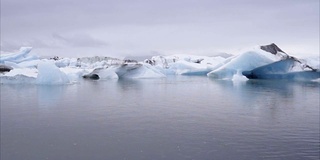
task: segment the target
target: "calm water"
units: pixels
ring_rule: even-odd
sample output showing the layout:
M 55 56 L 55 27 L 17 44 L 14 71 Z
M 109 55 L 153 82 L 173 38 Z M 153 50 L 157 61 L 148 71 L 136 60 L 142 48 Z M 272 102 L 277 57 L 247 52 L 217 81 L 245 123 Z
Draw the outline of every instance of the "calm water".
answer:
M 266 81 L 251 81 L 236 83 L 229 81 L 223 81 L 211 80 L 206 77 L 173 77 L 167 79 L 92 81 L 84 81 L 78 84 L 58 86 L 14 85 L 1 85 L 1 160 L 40 160 L 44 159 L 61 160 L 111 160 L 130 159 L 134 160 L 167 159 L 181 160 L 196 159 L 200 160 L 213 159 L 234 159 L 238 160 L 263 159 L 303 159 L 318 160 L 320 148 L 319 109 L 320 88 L 319 83 Z

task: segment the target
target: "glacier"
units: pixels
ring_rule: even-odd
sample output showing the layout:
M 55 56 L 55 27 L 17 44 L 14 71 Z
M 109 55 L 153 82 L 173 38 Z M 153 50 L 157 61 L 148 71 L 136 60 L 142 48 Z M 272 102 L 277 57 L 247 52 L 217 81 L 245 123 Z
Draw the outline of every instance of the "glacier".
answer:
M 162 55 L 154 56 L 141 62 L 133 60 L 123 60 L 115 58 L 102 56 L 71 58 L 66 57 L 62 58 L 56 56 L 52 58 L 45 58 L 30 54 L 32 47 L 22 47 L 19 52 L 8 54 L 0 54 L 0 83 L 5 84 L 28 84 L 51 85 L 80 83 L 82 79 L 100 80 L 123 79 L 121 78 L 133 79 L 165 78 L 169 76 L 181 75 L 184 76 L 207 76 L 212 79 L 218 79 L 236 81 L 246 81 L 249 79 L 279 79 L 308 80 L 317 81 L 319 78 L 320 62 L 319 57 L 308 57 L 298 58 L 291 56 L 282 50 L 275 44 L 260 46 L 256 46 L 232 56 L 227 57 L 215 56 L 205 56 L 177 54 L 164 56 Z

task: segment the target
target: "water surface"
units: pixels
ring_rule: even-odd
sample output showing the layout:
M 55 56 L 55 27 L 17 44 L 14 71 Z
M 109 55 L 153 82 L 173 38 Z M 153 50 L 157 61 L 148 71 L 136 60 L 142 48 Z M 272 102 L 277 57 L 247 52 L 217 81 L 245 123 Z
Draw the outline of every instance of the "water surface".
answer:
M 75 159 L 80 160 L 131 159 L 135 160 L 150 159 L 173 159 L 177 160 L 194 159 L 235 159 L 239 160 L 260 159 L 303 159 L 318 160 L 320 147 L 319 110 L 319 83 L 303 82 L 265 81 L 260 80 L 243 82 L 239 82 L 211 80 L 206 77 L 189 77 L 179 76 L 160 79 L 93 81 L 84 81 L 78 84 L 49 86 L 25 85 L 1 85 L 1 160 L 36 160 L 41 159 L 66 160 Z

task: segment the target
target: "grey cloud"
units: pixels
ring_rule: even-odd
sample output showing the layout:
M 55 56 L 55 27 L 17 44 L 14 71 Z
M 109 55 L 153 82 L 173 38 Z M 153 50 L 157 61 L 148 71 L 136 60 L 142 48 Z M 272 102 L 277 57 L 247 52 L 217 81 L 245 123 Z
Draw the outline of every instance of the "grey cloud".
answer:
M 7 52 L 11 52 L 17 50 L 21 47 L 21 44 L 13 42 L 3 41 L 1 41 L 1 51 Z
M 232 48 L 245 47 L 256 44 L 263 43 L 278 42 L 288 46 L 296 46 L 301 43 L 300 51 L 307 48 L 316 53 L 319 53 L 319 0 L 310 0 L 306 1 L 300 0 L 271 0 L 267 1 L 247 0 L 174 0 L 170 1 L 156 0 L 94 0 L 90 1 L 80 0 L 76 1 L 62 0 L 30 0 L 26 1 L 16 0 L 1 0 L 1 41 L 13 44 L 20 44 L 27 43 L 49 50 L 54 47 L 69 47 L 69 49 L 86 46 L 88 50 L 92 48 L 104 48 L 104 52 L 110 51 L 111 52 L 123 50 L 132 54 L 157 50 L 163 53 L 172 50 L 210 50 L 215 47 L 222 51 Z M 107 42 L 113 45 L 107 47 Z
M 32 47 L 38 49 L 50 49 L 59 48 L 74 47 L 81 48 L 85 47 L 90 48 L 96 48 L 107 47 L 108 45 L 107 43 L 101 40 L 97 39 L 94 38 L 88 35 L 83 34 L 79 34 L 71 36 L 63 36 L 59 34 L 55 33 L 53 34 L 52 35 L 52 39 L 48 39 L 44 38 L 40 39 L 36 38 L 24 40 L 6 41 L 1 41 L 1 50 L 7 52 L 11 52 L 17 50 L 22 46 L 27 47 Z

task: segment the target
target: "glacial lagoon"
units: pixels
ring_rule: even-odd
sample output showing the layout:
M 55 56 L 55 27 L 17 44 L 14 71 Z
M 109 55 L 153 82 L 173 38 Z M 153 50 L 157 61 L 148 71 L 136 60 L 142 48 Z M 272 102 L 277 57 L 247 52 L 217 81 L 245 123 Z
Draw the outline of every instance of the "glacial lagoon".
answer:
M 207 77 L 195 76 L 174 76 L 165 78 L 153 79 L 126 79 L 98 81 L 86 80 L 74 84 L 64 85 L 1 84 L 1 160 L 38 160 L 42 159 L 65 160 L 75 159 L 80 160 L 109 160 L 126 159 L 130 160 L 171 159 L 180 160 L 235 159 L 239 160 L 262 159 L 283 159 L 298 160 L 303 159 L 318 160 L 320 147 L 319 109 L 320 103 L 320 82 L 306 82 L 255 80 L 241 81 L 237 82 L 211 79 Z

